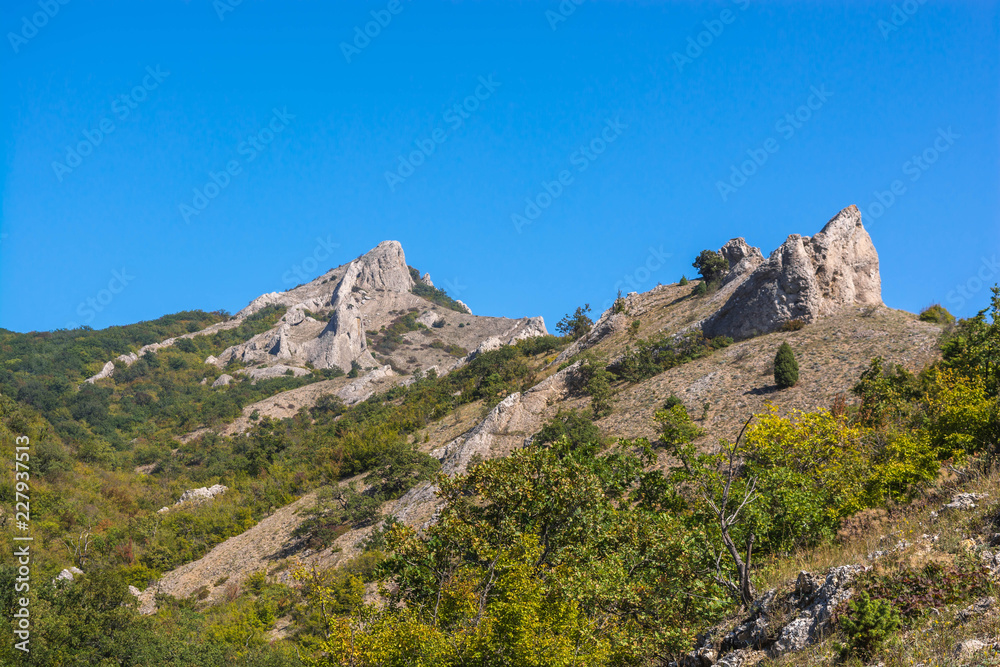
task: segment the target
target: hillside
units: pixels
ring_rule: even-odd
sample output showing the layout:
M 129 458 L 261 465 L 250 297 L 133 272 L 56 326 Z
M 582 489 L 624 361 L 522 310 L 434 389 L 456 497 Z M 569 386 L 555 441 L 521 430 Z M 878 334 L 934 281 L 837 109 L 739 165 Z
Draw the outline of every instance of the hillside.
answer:
M 703 629 L 742 622 L 741 602 L 724 584 L 728 527 L 720 533 L 701 497 L 728 506 L 732 481 L 761 507 L 731 529 L 747 555 L 755 548 L 757 590 L 775 586 L 787 607 L 792 569 L 858 564 L 856 543 L 871 544 L 871 531 L 892 534 L 914 497 L 929 504 L 965 487 L 990 493 L 996 478 L 976 462 L 1000 433 L 991 366 L 970 360 L 987 320 L 960 323 L 893 310 L 882 303 L 877 253 L 854 206 L 840 212 L 811 237 L 793 234 L 768 256 L 739 238 L 708 254 L 702 278 L 622 296 L 593 323 L 579 310 L 555 337 L 538 317 L 478 317 L 407 264 L 401 245 L 391 240 L 291 291 L 260 295 L 236 315 L 192 313 L 106 332 L 2 335 L 4 429 L 32 434 L 41 468 L 36 486 L 48 516 L 37 529 L 47 580 L 69 565 L 131 585 L 148 627 L 191 633 L 193 645 L 235 644 L 236 627 L 257 656 L 333 650 L 327 643 L 348 627 L 375 642 L 377 621 L 360 621 L 355 612 L 412 630 L 414 646 L 433 637 L 450 657 L 503 598 L 488 595 L 493 585 L 541 591 L 532 631 L 558 654 L 569 635 L 593 664 L 665 664 L 684 655 Z M 385 599 L 423 610 L 432 589 L 449 598 L 456 626 L 393 614 Z M 790 346 L 799 368 L 795 386 L 776 387 L 773 360 L 783 342 Z M 777 658 L 771 638 L 721 664 L 763 664 Z M 687 664 L 710 664 L 736 646 L 702 642 Z M 211 499 L 178 503 L 184 491 L 218 484 L 227 488 Z M 953 530 L 988 543 L 987 528 L 956 523 Z M 712 603 L 680 608 L 675 601 L 693 596 Z M 735 443 L 724 485 L 726 444 Z M 776 664 L 801 664 L 787 650 Z M 840 452 L 815 463 L 823 447 Z

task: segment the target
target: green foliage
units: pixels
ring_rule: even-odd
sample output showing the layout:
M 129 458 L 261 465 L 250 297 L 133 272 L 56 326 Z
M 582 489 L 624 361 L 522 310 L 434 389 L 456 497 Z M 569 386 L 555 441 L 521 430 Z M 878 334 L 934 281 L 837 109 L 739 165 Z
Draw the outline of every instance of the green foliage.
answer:
M 441 481 L 441 496 L 445 503 L 438 520 L 420 534 L 398 526 L 389 534 L 387 558 L 377 570 L 389 585 L 390 603 L 379 608 L 361 608 L 353 615 L 329 620 L 328 639 L 318 646 L 320 664 L 401 664 L 421 659 L 433 664 L 629 664 L 645 655 L 655 655 L 687 645 L 698 620 L 716 619 L 726 606 L 717 589 L 699 580 L 695 573 L 705 564 L 698 540 L 676 516 L 631 493 L 651 458 L 617 449 L 600 456 L 594 444 L 563 439 L 515 451 L 510 457 L 484 461 L 460 477 Z
M 774 361 L 774 377 L 776 385 L 780 388 L 788 388 L 793 386 L 798 382 L 799 376 L 799 366 L 791 347 L 787 342 L 783 342 L 777 352 Z
M 693 267 L 697 269 L 704 283 L 714 285 L 721 281 L 728 272 L 729 268 L 728 262 L 720 253 L 710 250 L 703 250 L 698 256 L 693 263 Z
M 693 423 L 683 405 L 678 402 L 671 404 L 668 400 L 669 407 L 656 413 L 654 419 L 659 425 L 661 433 L 661 443 L 668 448 L 673 449 L 691 442 L 704 435 L 704 431 Z
M 583 361 L 577 370 L 574 380 L 577 389 L 591 397 L 591 407 L 593 418 L 598 419 L 612 413 L 612 397 L 613 393 L 611 383 L 614 379 L 614 375 L 610 372 L 600 363 L 588 358 Z
M 686 286 L 689 282 L 686 276 L 682 275 L 682 276 L 679 282 L 679 286 Z
M 567 314 L 557 323 L 556 328 L 559 333 L 572 340 L 576 340 L 587 334 L 591 329 L 593 322 L 587 314 L 590 310 L 589 304 L 585 304 L 584 306 L 578 307 L 572 315 Z
M 618 379 L 636 383 L 692 360 L 706 356 L 733 343 L 731 338 L 725 337 L 710 339 L 704 337 L 700 332 L 693 331 L 676 337 L 662 335 L 636 341 L 635 346 L 627 345 L 623 356 L 610 369 Z
M 375 351 L 385 355 L 390 355 L 399 347 L 405 343 L 403 335 L 408 332 L 427 328 L 416 321 L 416 313 L 410 311 L 396 317 L 388 326 L 384 327 L 378 332 L 372 345 Z
M 695 287 L 692 291 L 693 296 L 702 296 L 707 295 L 709 290 L 708 283 L 703 280 L 702 279 Z
M 595 446 L 599 449 L 603 449 L 605 439 L 598 428 L 590 418 L 572 409 L 566 412 L 560 411 L 535 435 L 532 441 L 538 445 L 553 443 L 565 438 L 574 443 L 581 443 L 587 446 Z
M 1000 394 L 1000 286 L 992 288 L 991 307 L 981 311 L 973 318 L 960 320 L 955 331 L 944 343 L 942 347 L 943 358 L 942 366 L 960 373 L 968 377 L 977 376 L 982 379 L 989 396 L 996 397 Z M 990 322 L 986 321 L 989 312 Z
M 929 322 L 942 325 L 949 325 L 955 323 L 955 317 L 939 303 L 935 303 L 922 310 L 919 315 L 919 321 Z
M 864 659 L 870 658 L 878 647 L 891 637 L 901 626 L 899 614 L 888 601 L 871 598 L 867 592 L 861 592 L 853 597 L 848 604 L 848 612 L 840 616 L 840 624 L 847 637 L 847 643 L 844 650 L 846 654 L 855 655 Z

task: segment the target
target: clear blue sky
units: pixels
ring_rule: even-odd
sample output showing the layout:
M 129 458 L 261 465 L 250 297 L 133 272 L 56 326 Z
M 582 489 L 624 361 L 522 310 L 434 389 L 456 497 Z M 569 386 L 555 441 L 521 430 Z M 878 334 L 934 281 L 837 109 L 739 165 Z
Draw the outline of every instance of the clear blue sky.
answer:
M 813 234 L 844 205 L 859 204 L 881 257 L 884 301 L 912 311 L 937 301 L 966 317 L 987 304 L 988 284 L 1000 281 L 999 3 L 919 1 L 888 3 L 636 2 L 561 4 L 522 2 L 277 2 L 218 0 L 139 2 L 5 1 L 0 12 L 0 138 L 4 152 L 0 254 L 0 326 L 21 331 L 127 323 L 189 308 L 237 310 L 261 293 L 293 287 L 297 266 L 311 278 L 389 238 L 401 241 L 409 261 L 482 315 L 544 315 L 551 329 L 562 314 L 583 303 L 606 305 L 619 287 L 643 290 L 690 275 L 693 255 L 740 235 L 769 253 L 790 233 Z M 399 164 L 420 146 L 435 148 L 413 168 Z

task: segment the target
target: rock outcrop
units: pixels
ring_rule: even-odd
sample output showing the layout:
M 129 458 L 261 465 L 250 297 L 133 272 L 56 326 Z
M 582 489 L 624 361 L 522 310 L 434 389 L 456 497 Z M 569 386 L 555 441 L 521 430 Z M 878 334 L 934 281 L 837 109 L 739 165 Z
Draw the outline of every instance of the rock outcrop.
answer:
M 112 376 L 115 369 L 114 363 L 110 361 L 106 362 L 101 371 L 85 380 L 86 383 L 92 384 L 97 381 Z
M 220 484 L 216 484 L 211 487 L 204 487 L 186 490 L 172 507 L 162 507 L 157 513 L 165 513 L 180 505 L 195 502 L 202 502 L 211 499 L 228 491 L 228 487 Z
M 776 658 L 785 654 L 799 651 L 823 639 L 833 628 L 834 614 L 838 607 L 851 598 L 853 581 L 857 575 L 865 571 L 864 566 L 848 565 L 832 568 L 824 574 L 815 574 L 804 571 L 799 574 L 793 592 L 787 596 L 778 596 L 775 590 L 770 591 L 753 602 L 749 616 L 733 627 L 717 641 L 709 634 L 702 635 L 693 651 L 679 661 L 670 664 L 674 667 L 700 667 L 704 665 L 720 665 L 741 666 L 745 664 L 757 664 L 758 660 L 748 661 L 749 656 Z M 789 609 L 794 615 L 790 621 L 786 622 L 778 619 L 786 619 Z
M 727 336 L 740 339 L 776 330 L 785 322 L 794 319 L 810 322 L 853 306 L 878 305 L 882 303 L 878 256 L 870 237 L 863 226 L 859 210 L 853 205 L 839 212 L 812 238 L 793 234 L 764 261 L 758 250 L 747 245 L 743 238 L 730 241 L 720 251 L 730 264 L 730 272 L 724 284 L 739 281 L 728 299 L 715 313 L 701 323 L 706 336 Z

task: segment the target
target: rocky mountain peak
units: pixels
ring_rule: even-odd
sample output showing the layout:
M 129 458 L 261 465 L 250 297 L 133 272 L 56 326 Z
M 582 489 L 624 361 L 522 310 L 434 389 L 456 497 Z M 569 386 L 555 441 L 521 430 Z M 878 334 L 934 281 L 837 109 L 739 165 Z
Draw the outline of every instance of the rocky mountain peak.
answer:
M 839 212 L 813 238 L 793 234 L 765 260 L 742 239 L 733 239 L 719 250 L 730 264 L 731 271 L 726 281 L 729 297 L 719 309 L 702 323 L 703 332 L 710 336 L 729 336 L 739 339 L 776 330 L 786 321 L 796 319 L 809 322 L 853 306 L 878 305 L 882 303 L 878 256 L 870 237 L 862 224 L 860 212 L 853 204 Z

